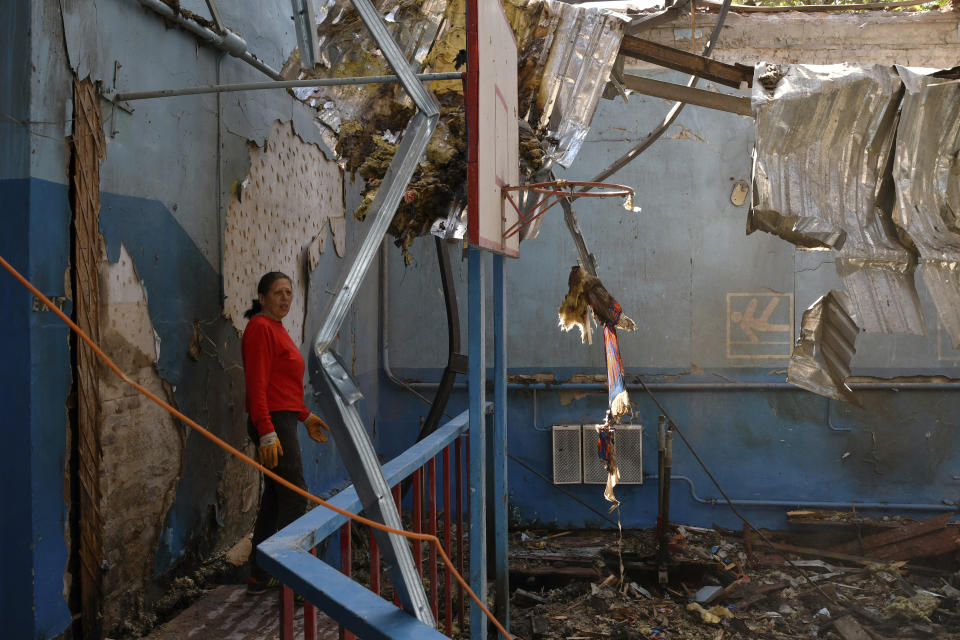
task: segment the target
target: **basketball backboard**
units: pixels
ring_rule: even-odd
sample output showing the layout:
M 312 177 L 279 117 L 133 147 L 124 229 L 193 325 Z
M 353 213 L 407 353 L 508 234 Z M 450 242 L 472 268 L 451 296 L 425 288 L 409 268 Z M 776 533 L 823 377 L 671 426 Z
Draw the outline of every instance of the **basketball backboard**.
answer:
M 504 231 L 515 225 L 518 216 L 516 210 L 503 198 L 502 187 L 519 185 L 519 157 L 517 58 L 517 41 L 499 0 L 475 0 L 467 3 L 467 26 L 468 78 L 466 95 L 468 128 L 468 232 L 471 245 L 513 257 L 519 257 L 519 235 L 504 239 Z

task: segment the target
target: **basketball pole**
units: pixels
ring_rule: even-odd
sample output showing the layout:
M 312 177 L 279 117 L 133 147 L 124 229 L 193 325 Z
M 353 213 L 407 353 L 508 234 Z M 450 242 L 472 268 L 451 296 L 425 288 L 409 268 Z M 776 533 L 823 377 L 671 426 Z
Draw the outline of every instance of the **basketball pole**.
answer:
M 478 150 L 474 140 L 479 128 L 477 99 L 479 87 L 477 38 L 478 34 L 478 0 L 466 0 L 466 13 L 467 81 L 464 89 L 468 132 L 468 228 L 471 243 L 468 254 L 468 301 L 469 441 L 469 518 L 470 524 L 469 547 L 469 579 L 471 588 L 483 602 L 487 602 L 486 487 L 486 366 L 485 287 L 483 250 L 475 244 L 479 218 L 478 203 Z M 470 640 L 487 640 L 487 620 L 478 607 L 470 603 Z
M 480 29 L 480 3 L 493 0 L 466 0 L 466 27 L 467 72 L 464 92 L 468 133 L 467 167 L 468 179 L 468 321 L 469 421 L 470 586 L 482 601 L 486 601 L 488 553 L 493 553 L 496 616 L 509 633 L 508 512 L 507 447 L 506 262 L 504 254 L 503 223 L 501 218 L 499 249 L 492 250 L 492 286 L 494 357 L 493 378 L 493 418 L 491 442 L 487 443 L 486 352 L 486 307 L 485 246 L 480 221 L 480 153 L 478 141 L 482 126 L 497 130 L 490 122 L 480 123 L 480 65 L 491 61 L 480 61 L 479 33 Z M 470 605 L 470 640 L 487 640 L 488 620 L 479 607 Z M 492 475 L 488 494 L 487 473 Z M 488 514 L 492 527 L 488 539 Z M 511 137 L 505 143 L 516 144 Z

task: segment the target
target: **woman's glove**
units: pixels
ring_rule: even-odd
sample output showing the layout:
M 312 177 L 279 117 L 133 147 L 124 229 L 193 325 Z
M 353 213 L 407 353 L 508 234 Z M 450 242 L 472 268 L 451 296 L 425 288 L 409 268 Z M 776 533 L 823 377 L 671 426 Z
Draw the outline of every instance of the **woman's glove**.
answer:
M 308 431 L 309 436 L 315 441 L 321 443 L 325 443 L 328 439 L 325 431 L 329 431 L 329 428 L 323 420 L 316 415 L 311 413 L 304 423 Z
M 275 430 L 259 437 L 258 455 L 261 464 L 269 469 L 275 468 L 279 462 L 279 457 L 283 455 L 283 451 Z

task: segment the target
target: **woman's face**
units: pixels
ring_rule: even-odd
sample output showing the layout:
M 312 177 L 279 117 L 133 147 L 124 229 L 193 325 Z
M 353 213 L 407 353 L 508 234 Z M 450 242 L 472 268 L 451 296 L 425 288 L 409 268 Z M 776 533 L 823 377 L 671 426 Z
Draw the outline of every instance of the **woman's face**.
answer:
M 279 278 L 272 283 L 269 290 L 266 295 L 259 294 L 259 301 L 263 308 L 262 313 L 269 318 L 276 321 L 280 321 L 288 314 L 292 300 L 293 295 L 291 282 L 285 278 Z

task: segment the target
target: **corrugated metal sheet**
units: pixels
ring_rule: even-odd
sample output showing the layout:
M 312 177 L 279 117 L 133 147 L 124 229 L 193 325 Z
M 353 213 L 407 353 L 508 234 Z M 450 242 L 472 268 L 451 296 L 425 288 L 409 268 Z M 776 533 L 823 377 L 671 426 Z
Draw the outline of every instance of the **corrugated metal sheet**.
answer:
M 753 95 L 757 137 L 754 181 L 755 195 L 747 232 L 759 229 L 773 233 L 797 245 L 835 249 L 837 270 L 850 297 L 858 325 L 871 332 L 926 334 L 913 277 L 914 255 L 899 242 L 891 217 L 893 194 L 889 170 L 902 88 L 901 80 L 890 67 L 839 65 L 820 66 L 794 65 L 771 92 L 756 81 Z M 757 65 L 758 74 L 766 65 Z
M 792 352 L 788 368 L 788 382 L 823 396 L 856 404 L 860 404 L 850 388 L 844 382 L 850 374 L 850 363 L 855 353 L 855 342 L 859 329 L 848 313 L 849 301 L 842 292 L 834 290 L 818 299 L 803 313 L 800 335 Z
M 944 81 L 899 68 L 906 90 L 897 137 L 893 172 L 897 197 L 894 220 L 910 237 L 919 252 L 921 274 L 935 304 L 939 318 L 951 339 L 954 349 L 960 349 L 960 81 Z

